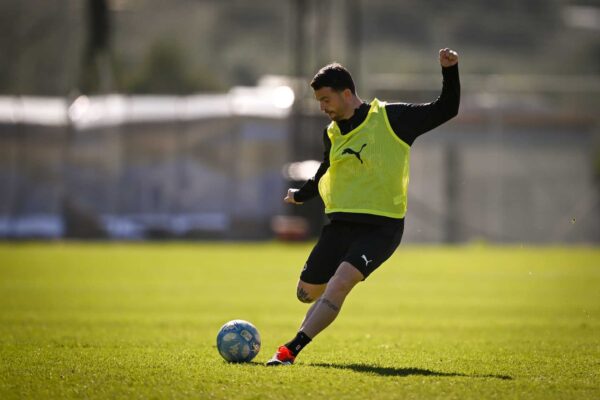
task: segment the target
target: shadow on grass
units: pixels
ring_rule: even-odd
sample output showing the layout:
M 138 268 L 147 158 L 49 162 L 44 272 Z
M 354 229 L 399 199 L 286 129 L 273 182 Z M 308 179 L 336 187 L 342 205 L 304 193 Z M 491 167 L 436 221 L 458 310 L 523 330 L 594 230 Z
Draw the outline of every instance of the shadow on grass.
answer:
M 340 369 L 351 370 L 356 372 L 374 374 L 384 376 L 410 376 L 414 375 L 423 376 L 448 377 L 460 377 L 483 378 L 492 378 L 504 380 L 512 380 L 512 376 L 502 375 L 495 375 L 491 374 L 483 375 L 472 375 L 460 373 L 431 371 L 433 370 L 414 368 L 405 368 L 383 367 L 364 364 L 344 364 L 322 363 L 314 363 L 308 365 L 319 367 Z

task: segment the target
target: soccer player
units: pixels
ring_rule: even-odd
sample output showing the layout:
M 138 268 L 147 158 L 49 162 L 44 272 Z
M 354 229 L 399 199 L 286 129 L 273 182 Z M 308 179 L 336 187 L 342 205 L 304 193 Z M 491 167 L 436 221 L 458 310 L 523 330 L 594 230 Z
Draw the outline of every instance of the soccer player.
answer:
M 410 147 L 418 136 L 433 129 L 457 115 L 460 101 L 460 86 L 458 70 L 458 53 L 445 47 L 439 51 L 439 60 L 442 68 L 443 82 L 441 95 L 434 101 L 426 104 L 386 103 L 375 99 L 369 103 L 363 102 L 357 95 L 352 77 L 342 65 L 335 63 L 321 68 L 310 83 L 321 109 L 332 121 L 326 128 L 323 136 L 325 148 L 324 159 L 315 176 L 298 189 L 288 189 L 284 202 L 299 205 L 320 193 L 330 223 L 323 227 L 319 239 L 302 270 L 297 287 L 297 297 L 301 302 L 312 303 L 295 337 L 278 349 L 266 365 L 291 365 L 301 350 L 313 339 L 336 319 L 346 297 L 357 283 L 362 281 L 391 256 L 401 241 L 407 204 Z

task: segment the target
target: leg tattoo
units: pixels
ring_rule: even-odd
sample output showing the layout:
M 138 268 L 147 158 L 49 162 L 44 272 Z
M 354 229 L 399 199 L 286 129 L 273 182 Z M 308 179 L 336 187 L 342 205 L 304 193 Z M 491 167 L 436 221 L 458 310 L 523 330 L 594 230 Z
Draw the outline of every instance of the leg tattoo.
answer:
M 319 300 L 319 302 L 320 302 L 328 307 L 336 313 L 340 311 L 340 307 L 337 306 L 329 300 L 323 297 L 322 296 Z
M 301 326 L 301 331 L 305 332 L 309 337 L 313 338 L 335 320 L 340 311 L 341 307 L 336 305 L 331 301 L 323 297 L 320 297 L 309 310 Z
M 297 297 L 301 302 L 306 303 L 311 303 L 313 300 L 310 296 L 302 287 L 298 286 L 297 291 Z

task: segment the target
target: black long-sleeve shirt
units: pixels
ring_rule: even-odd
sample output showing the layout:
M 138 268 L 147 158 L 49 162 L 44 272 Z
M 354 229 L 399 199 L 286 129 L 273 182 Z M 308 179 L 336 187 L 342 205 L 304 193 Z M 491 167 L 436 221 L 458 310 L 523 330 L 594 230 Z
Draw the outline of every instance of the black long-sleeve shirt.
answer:
M 441 94 L 434 102 L 422 104 L 398 103 L 390 103 L 386 105 L 386 111 L 391 126 L 395 134 L 404 142 L 411 146 L 417 137 L 437 127 L 457 115 L 460 101 L 460 83 L 458 69 L 458 65 L 442 68 L 443 82 Z M 294 201 L 303 202 L 318 196 L 318 183 L 329 167 L 329 155 L 331 147 L 331 142 L 325 129 L 323 134 L 324 148 L 324 155 L 323 160 L 314 177 L 306 182 L 294 196 Z M 400 220 L 387 217 L 365 214 L 335 212 L 327 215 L 332 220 L 341 220 L 377 224 L 400 223 Z M 362 103 L 355 111 L 352 117 L 346 120 L 336 121 L 342 134 L 347 134 L 362 123 L 366 118 L 370 108 L 369 103 Z

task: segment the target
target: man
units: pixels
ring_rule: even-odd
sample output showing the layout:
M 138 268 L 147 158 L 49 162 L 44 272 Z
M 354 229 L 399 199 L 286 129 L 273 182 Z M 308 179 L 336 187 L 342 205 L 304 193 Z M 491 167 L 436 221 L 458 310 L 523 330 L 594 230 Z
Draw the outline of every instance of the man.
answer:
M 425 104 L 385 103 L 375 99 L 369 104 L 362 101 L 356 93 L 352 77 L 344 67 L 336 63 L 325 66 L 316 74 L 311 83 L 316 100 L 320 102 L 320 108 L 332 121 L 324 132 L 324 160 L 313 179 L 307 181 L 301 189 L 289 189 L 284 201 L 293 204 L 300 204 L 320 194 L 325 204 L 325 211 L 331 222 L 325 226 L 301 273 L 297 288 L 297 296 L 300 301 L 313 304 L 308 310 L 295 338 L 278 349 L 266 365 L 291 365 L 302 349 L 318 334 L 335 320 L 346 297 L 356 284 L 364 280 L 378 267 L 391 256 L 400 243 L 402 237 L 406 210 L 410 147 L 418 136 L 440 125 L 457 115 L 460 101 L 460 85 L 458 71 L 458 53 L 446 48 L 439 51 L 439 58 L 442 69 L 443 81 L 442 93 L 434 102 Z

